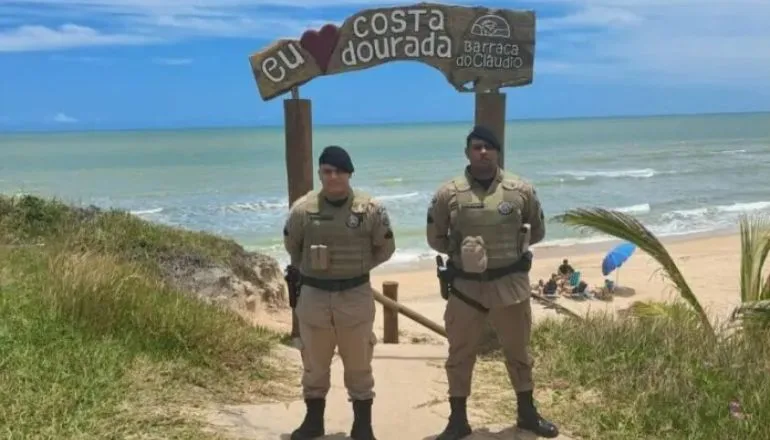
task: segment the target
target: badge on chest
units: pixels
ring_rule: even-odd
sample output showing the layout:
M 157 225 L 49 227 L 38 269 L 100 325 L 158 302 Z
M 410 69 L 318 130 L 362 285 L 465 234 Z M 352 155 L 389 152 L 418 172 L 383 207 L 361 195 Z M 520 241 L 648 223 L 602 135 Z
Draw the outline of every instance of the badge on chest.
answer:
M 348 228 L 352 229 L 356 229 L 360 227 L 363 221 L 363 217 L 362 214 L 352 213 L 347 217 L 347 218 L 345 223 Z
M 507 216 L 513 213 L 514 209 L 514 205 L 510 202 L 506 201 L 502 201 L 497 205 L 497 210 L 500 215 Z

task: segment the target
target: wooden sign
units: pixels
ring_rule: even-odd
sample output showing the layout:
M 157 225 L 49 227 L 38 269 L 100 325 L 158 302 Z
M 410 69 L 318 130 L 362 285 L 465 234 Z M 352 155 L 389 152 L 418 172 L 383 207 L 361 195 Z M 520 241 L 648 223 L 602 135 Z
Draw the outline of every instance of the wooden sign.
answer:
M 336 74 L 368 68 L 393 61 L 418 61 L 438 69 L 458 91 L 475 91 L 529 85 L 533 80 L 535 33 L 535 13 L 531 11 L 452 6 L 430 3 L 419 3 L 415 5 L 365 10 L 346 19 L 340 28 L 329 23 L 317 31 L 306 31 L 299 40 L 279 40 L 264 50 L 250 56 L 250 62 L 262 99 L 269 100 L 319 76 Z

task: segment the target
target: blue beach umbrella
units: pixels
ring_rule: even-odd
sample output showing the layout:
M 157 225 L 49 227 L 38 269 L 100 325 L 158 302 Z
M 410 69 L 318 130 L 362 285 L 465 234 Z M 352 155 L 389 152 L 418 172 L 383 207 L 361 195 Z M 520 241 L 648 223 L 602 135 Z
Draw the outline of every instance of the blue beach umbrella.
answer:
M 602 263 L 602 272 L 604 276 L 606 276 L 613 271 L 621 267 L 635 251 L 636 247 L 633 243 L 625 242 L 616 246 L 607 253 Z

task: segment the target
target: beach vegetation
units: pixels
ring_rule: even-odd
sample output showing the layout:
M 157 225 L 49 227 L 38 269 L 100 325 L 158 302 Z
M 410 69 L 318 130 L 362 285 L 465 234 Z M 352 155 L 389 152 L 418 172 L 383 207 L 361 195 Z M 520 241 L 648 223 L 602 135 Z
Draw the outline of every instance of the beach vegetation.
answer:
M 678 301 L 668 305 L 667 312 L 654 318 L 627 319 L 607 313 L 593 313 L 581 320 L 552 318 L 541 322 L 534 329 L 531 350 L 535 358 L 536 390 L 535 395 L 542 414 L 559 424 L 562 431 L 572 439 L 649 440 L 770 439 L 770 380 L 767 373 L 770 362 L 770 345 L 744 332 L 715 341 L 705 337 L 700 319 L 687 302 Z M 478 362 L 471 405 L 490 415 L 489 423 L 509 425 L 516 415 L 516 402 L 512 395 L 502 355 L 499 351 Z M 727 323 L 715 323 L 716 329 Z
M 685 278 L 673 259 L 659 239 L 635 217 L 621 212 L 599 208 L 580 208 L 570 210 L 560 216 L 554 217 L 556 221 L 585 230 L 597 231 L 634 244 L 660 264 L 659 272 L 667 279 L 695 314 L 703 327 L 709 334 L 714 335 L 714 329 L 707 314 Z M 680 309 L 663 304 L 646 302 L 635 302 L 631 307 L 630 312 L 638 316 L 645 316 L 649 317 L 664 314 L 681 313 Z
M 740 287 L 741 305 L 733 312 L 733 318 L 742 320 L 745 326 L 762 329 L 770 329 L 770 277 L 765 269 L 765 264 L 770 253 L 770 217 L 763 215 L 743 215 L 740 219 L 741 259 Z
M 742 214 L 739 219 L 739 226 L 741 243 L 740 282 L 736 294 L 740 294 L 741 304 L 732 314 L 733 321 L 738 321 L 747 329 L 759 329 L 761 333 L 770 328 L 770 277 L 766 277 L 764 265 L 770 252 L 770 217 L 762 214 Z M 581 208 L 568 211 L 562 215 L 556 216 L 556 220 L 569 225 L 600 232 L 632 243 L 644 251 L 660 264 L 660 269 L 684 301 L 691 306 L 690 310 L 696 314 L 702 325 L 710 334 L 716 333 L 699 301 L 672 258 L 658 238 L 633 216 L 624 213 L 598 208 Z M 632 304 L 630 311 L 635 316 L 653 317 L 680 312 L 668 304 L 647 301 L 643 302 L 638 301 Z
M 123 212 L 70 207 L 62 203 L 30 196 L 0 198 L 0 402 L 0 430 L 7 439 L 38 439 L 71 438 L 90 439 L 146 437 L 187 439 L 214 438 L 203 425 L 198 409 L 214 401 L 241 402 L 268 392 L 269 383 L 281 374 L 267 361 L 271 348 L 278 342 L 276 334 L 247 324 L 233 312 L 206 303 L 170 285 L 161 278 L 163 260 L 176 256 L 232 263 L 242 250 L 232 242 L 212 235 L 152 224 Z
M 664 276 L 680 294 L 679 301 L 667 302 L 634 302 L 627 315 L 593 314 L 582 320 L 547 320 L 536 327 L 533 337 L 533 351 L 537 357 L 540 407 L 551 417 L 562 422 L 568 432 L 577 438 L 642 439 L 770 438 L 770 380 L 766 375 L 770 362 L 770 347 L 766 342 L 770 332 L 770 286 L 763 274 L 763 267 L 770 250 L 770 222 L 762 215 L 744 215 L 740 218 L 741 256 L 741 281 L 735 292 L 743 301 L 728 321 L 712 323 L 676 264 L 657 237 L 632 216 L 600 208 L 582 208 L 568 211 L 555 220 L 583 229 L 600 232 L 633 243 L 657 261 Z M 499 387 L 506 376 L 499 363 L 485 361 L 484 367 L 493 374 L 483 375 L 488 393 Z M 509 398 L 487 399 L 498 416 L 510 417 L 516 411 Z M 735 332 L 737 321 L 743 331 Z

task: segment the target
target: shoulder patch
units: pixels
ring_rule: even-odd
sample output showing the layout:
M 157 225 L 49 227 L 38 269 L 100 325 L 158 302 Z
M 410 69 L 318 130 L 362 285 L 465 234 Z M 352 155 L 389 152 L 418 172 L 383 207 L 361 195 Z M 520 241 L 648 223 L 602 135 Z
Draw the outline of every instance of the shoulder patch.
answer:
M 380 219 L 381 224 L 386 227 L 390 227 L 390 221 L 389 216 L 387 210 L 385 206 L 381 204 L 377 204 L 375 208 L 375 212 L 376 212 Z

